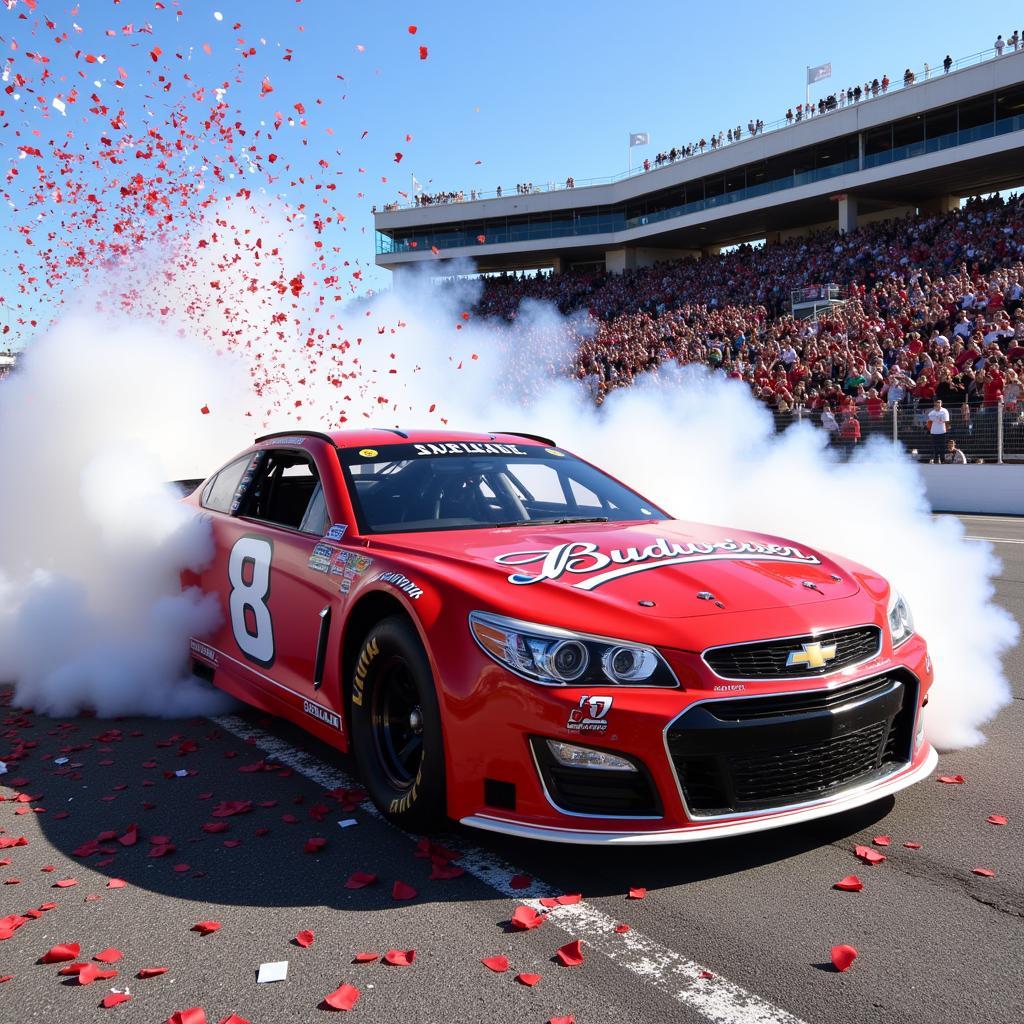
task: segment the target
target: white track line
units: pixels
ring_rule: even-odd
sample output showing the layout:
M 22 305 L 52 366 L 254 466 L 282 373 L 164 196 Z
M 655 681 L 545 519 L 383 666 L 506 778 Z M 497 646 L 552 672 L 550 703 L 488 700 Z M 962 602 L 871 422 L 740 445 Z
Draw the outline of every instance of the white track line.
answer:
M 549 913 L 549 925 L 555 925 L 571 937 L 585 940 L 591 950 L 598 952 L 677 1002 L 684 1005 L 716 1024 L 805 1024 L 801 1020 L 689 959 L 634 930 L 620 935 L 615 932 L 617 921 L 584 901 L 574 905 L 557 907 Z M 328 790 L 339 787 L 354 788 L 360 783 L 340 769 L 307 752 L 299 751 L 287 742 L 256 727 L 237 715 L 224 715 L 211 720 L 240 739 L 251 742 L 274 759 Z M 461 857 L 458 863 L 467 873 L 504 896 L 542 911 L 538 898 L 556 893 L 555 889 L 536 877 L 528 890 L 514 889 L 509 885 L 513 876 L 524 873 L 490 852 L 460 841 Z M 369 799 L 359 809 L 374 817 L 386 821 Z
M 1003 538 L 985 537 L 973 535 L 967 535 L 966 539 L 990 542 L 1000 544 L 1024 544 L 1024 539 L 1016 538 Z

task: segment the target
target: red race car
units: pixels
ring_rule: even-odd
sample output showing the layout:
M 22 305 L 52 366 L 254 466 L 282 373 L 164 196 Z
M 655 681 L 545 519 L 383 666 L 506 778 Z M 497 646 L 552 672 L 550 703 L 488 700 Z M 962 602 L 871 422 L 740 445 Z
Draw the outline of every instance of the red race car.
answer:
M 930 774 L 937 757 L 923 736 L 922 713 L 932 680 L 931 660 L 902 597 L 872 570 L 780 538 L 679 521 L 604 472 L 541 437 L 514 434 L 379 430 L 329 433 L 298 430 L 262 437 L 184 499 L 209 518 L 217 553 L 207 569 L 183 581 L 222 596 L 222 628 L 190 642 L 193 671 L 238 698 L 291 721 L 354 757 L 368 792 L 385 815 L 413 831 L 443 827 L 449 818 L 496 832 L 577 843 L 665 843 L 758 831 L 846 810 L 895 792 Z

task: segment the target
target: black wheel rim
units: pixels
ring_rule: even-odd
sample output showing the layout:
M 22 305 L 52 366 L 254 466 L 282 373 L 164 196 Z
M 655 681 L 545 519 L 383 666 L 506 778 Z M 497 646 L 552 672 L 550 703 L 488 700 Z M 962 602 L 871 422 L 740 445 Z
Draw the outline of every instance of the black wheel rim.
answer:
M 416 684 L 404 660 L 396 656 L 388 659 L 380 665 L 372 689 L 371 714 L 374 743 L 378 761 L 392 787 L 401 790 L 410 789 L 415 781 L 422 759 L 422 709 Z

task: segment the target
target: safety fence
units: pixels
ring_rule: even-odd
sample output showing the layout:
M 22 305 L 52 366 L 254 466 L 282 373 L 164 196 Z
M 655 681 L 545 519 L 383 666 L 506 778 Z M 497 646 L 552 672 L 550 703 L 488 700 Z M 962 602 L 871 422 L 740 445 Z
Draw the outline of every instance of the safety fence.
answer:
M 772 413 L 776 431 L 781 432 L 798 423 L 808 424 L 829 434 L 829 445 L 848 454 L 865 446 L 871 437 L 881 437 L 901 446 L 912 457 L 921 462 L 960 462 L 959 450 L 967 463 L 987 463 L 1024 462 L 1024 402 L 1000 403 L 955 403 L 948 408 L 950 417 L 945 434 L 932 434 L 927 416 L 933 407 L 931 403 L 904 402 L 871 409 L 861 406 L 850 412 L 831 415 L 801 407 L 788 411 Z

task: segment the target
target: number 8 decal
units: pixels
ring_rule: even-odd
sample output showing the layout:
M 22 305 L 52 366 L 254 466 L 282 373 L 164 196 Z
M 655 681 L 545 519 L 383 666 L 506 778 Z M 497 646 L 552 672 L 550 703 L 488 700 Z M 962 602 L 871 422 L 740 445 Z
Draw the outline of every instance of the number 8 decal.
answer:
M 273 549 L 269 541 L 252 536 L 240 538 L 234 545 L 230 554 L 228 572 L 230 586 L 229 609 L 234 638 L 240 650 L 251 660 L 265 666 L 272 664 L 275 652 L 272 620 L 266 601 L 270 592 L 270 569 Z M 248 565 L 251 576 L 248 583 L 245 578 Z

